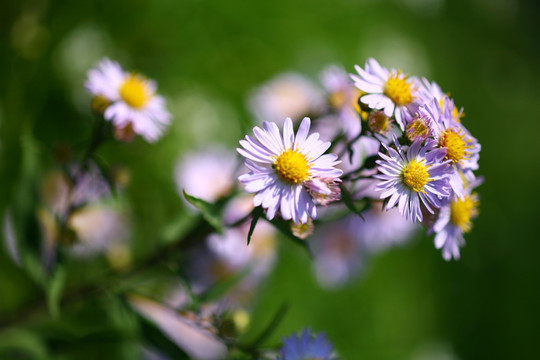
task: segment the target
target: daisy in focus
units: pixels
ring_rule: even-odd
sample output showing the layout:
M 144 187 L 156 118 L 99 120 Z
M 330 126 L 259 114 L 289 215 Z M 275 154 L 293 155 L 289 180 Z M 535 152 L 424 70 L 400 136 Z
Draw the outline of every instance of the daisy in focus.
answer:
M 410 107 L 423 102 L 422 98 L 422 94 L 419 90 L 420 85 L 418 79 L 404 74 L 400 71 L 393 69 L 389 70 L 380 66 L 378 62 L 372 58 L 368 58 L 363 69 L 359 65 L 354 66 L 358 74 L 350 74 L 351 78 L 358 89 L 367 94 L 359 98 L 361 102 L 376 110 L 383 110 L 387 117 L 394 115 L 397 122 L 403 131 L 405 128 L 405 115 L 410 112 Z
M 268 219 L 273 219 L 279 209 L 282 219 L 304 224 L 317 217 L 317 212 L 314 199 L 318 195 L 335 196 L 335 183 L 339 181 L 343 171 L 334 167 L 339 163 L 335 154 L 323 154 L 329 148 L 332 143 L 319 140 L 319 133 L 314 133 L 308 136 L 310 125 L 310 118 L 303 118 L 295 137 L 291 118 L 286 118 L 282 135 L 275 123 L 265 122 L 262 129 L 258 127 L 254 128 L 255 139 L 249 136 L 239 142 L 242 147 L 236 149 L 245 159 L 245 165 L 249 169 L 249 173 L 241 175 L 238 180 L 244 184 L 247 192 L 256 194 L 253 200 L 254 206 L 261 206 L 266 209 Z
M 429 143 L 423 146 L 421 141 L 415 142 L 405 151 L 394 136 L 395 149 L 383 144 L 389 155 L 379 153 L 381 159 L 376 161 L 380 173 L 373 176 L 382 181 L 376 186 L 376 190 L 381 192 L 380 199 L 389 198 L 386 208 L 388 210 L 397 205 L 401 215 L 414 222 L 423 220 L 422 206 L 433 214 L 434 210 L 441 207 L 442 199 L 450 197 L 448 177 L 452 170 L 449 161 L 442 161 L 446 155 L 446 150 L 441 148 L 431 150 L 433 146 Z
M 463 234 L 469 232 L 472 228 L 472 220 L 478 216 L 478 209 L 479 201 L 477 193 L 472 192 L 473 189 L 482 184 L 484 178 L 477 178 L 466 186 L 462 199 L 455 197 L 441 208 L 437 219 L 430 230 L 430 233 L 435 232 L 434 244 L 437 249 L 442 249 L 443 258 L 447 261 L 454 259 L 459 260 L 460 256 L 459 248 L 465 245 Z
M 155 142 L 161 137 L 165 128 L 169 125 L 171 116 L 166 108 L 164 98 L 156 94 L 157 86 L 155 82 L 137 73 L 125 72 L 117 62 L 105 58 L 97 66 L 88 72 L 88 78 L 85 84 L 86 89 L 94 96 L 93 105 L 97 104 L 105 119 L 112 122 L 114 126 L 116 139 L 124 141 L 131 141 L 137 134 L 142 136 L 149 142 Z
M 472 171 L 478 169 L 479 154 L 481 147 L 477 140 L 473 137 L 469 133 L 462 124 L 453 120 L 454 103 L 446 95 L 443 99 L 443 108 L 439 107 L 438 101 L 433 100 L 420 108 L 419 112 L 424 116 L 430 119 L 433 129 L 433 137 L 437 143 L 437 147 L 446 149 L 446 153 L 445 160 L 449 160 L 454 170 L 451 174 L 449 181 L 452 189 L 458 197 L 462 198 L 464 183 L 464 177 L 471 182 L 474 178 Z

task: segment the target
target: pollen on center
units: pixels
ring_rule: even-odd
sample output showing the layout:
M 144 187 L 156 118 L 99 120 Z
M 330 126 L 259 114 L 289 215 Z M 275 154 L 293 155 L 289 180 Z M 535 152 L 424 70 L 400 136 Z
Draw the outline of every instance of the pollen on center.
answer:
M 442 134 L 439 141 L 439 146 L 447 148 L 447 152 L 446 159 L 449 159 L 454 165 L 462 160 L 466 159 L 470 156 L 470 152 L 468 151 L 471 147 L 464 138 L 465 136 L 461 131 L 453 129 L 446 129 Z
M 310 167 L 307 160 L 304 155 L 297 151 L 289 149 L 281 153 L 276 159 L 273 166 L 276 172 L 280 177 L 282 179 L 288 182 L 296 184 L 305 181 L 308 177 Z
M 461 228 L 465 232 L 469 232 L 472 228 L 472 224 L 471 219 L 477 216 L 478 212 L 478 201 L 475 194 L 470 195 L 465 195 L 463 200 L 458 199 L 451 204 L 451 217 L 450 215 L 451 222 Z
M 146 104 L 150 97 L 145 85 L 144 78 L 134 74 L 130 74 L 125 80 L 121 86 L 119 90 L 120 95 L 125 102 L 130 106 L 137 109 L 142 108 Z
M 415 158 L 403 168 L 402 173 L 402 179 L 405 184 L 416 192 L 425 192 L 423 189 L 424 187 L 430 180 L 427 166 L 423 164 L 423 160 L 418 162 Z
M 401 72 L 393 72 L 389 77 L 384 86 L 384 94 L 390 98 L 395 104 L 399 106 L 406 105 L 412 102 L 413 98 L 411 91 L 411 84 L 407 80 L 408 76 L 401 76 Z

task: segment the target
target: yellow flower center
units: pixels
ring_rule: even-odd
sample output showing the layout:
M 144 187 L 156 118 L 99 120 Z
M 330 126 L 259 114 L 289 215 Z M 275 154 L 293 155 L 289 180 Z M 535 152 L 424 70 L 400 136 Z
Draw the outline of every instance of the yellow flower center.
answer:
M 340 109 L 345 103 L 347 99 L 347 95 L 345 90 L 340 90 L 330 94 L 330 95 L 328 100 L 332 108 L 336 109 Z
M 370 117 L 368 122 L 370 130 L 377 133 L 385 134 L 389 128 L 391 122 L 389 117 L 386 116 L 383 112 L 379 111 L 379 112 L 372 113 Z
M 452 117 L 455 121 L 460 122 L 461 122 L 461 118 L 465 116 L 464 112 L 463 114 L 462 112 L 461 115 L 458 109 L 455 105 L 452 111 Z M 445 112 L 444 111 L 443 107 L 444 103 L 444 97 L 441 97 L 439 100 L 439 106 L 441 110 L 441 113 Z
M 390 98 L 395 104 L 399 106 L 406 105 L 412 102 L 413 98 L 411 92 L 411 85 L 407 81 L 408 75 L 400 78 L 401 72 L 397 71 L 399 72 L 392 73 L 386 82 L 384 88 L 384 94 Z
M 424 186 L 432 179 L 429 178 L 428 167 L 423 164 L 424 160 L 418 161 L 415 159 L 411 160 L 402 171 L 402 178 L 404 183 L 411 188 L 416 192 L 426 192 L 423 190 Z
M 472 224 L 471 219 L 476 217 L 478 214 L 478 205 L 479 203 L 477 199 L 476 194 L 469 195 L 465 195 L 463 200 L 458 199 L 451 204 L 451 216 L 450 218 L 452 223 L 459 227 L 465 232 L 469 232 L 472 228 Z
M 124 82 L 121 86 L 119 91 L 122 99 L 130 106 L 137 109 L 142 108 L 147 102 L 152 95 L 147 92 L 146 85 L 144 79 L 140 76 L 132 74 L 126 78 Z
M 309 167 L 308 162 L 304 155 L 296 151 L 290 149 L 281 153 L 276 159 L 273 166 L 276 172 L 280 177 L 282 179 L 288 182 L 296 184 L 302 182 L 308 178 Z
M 440 136 L 439 146 L 447 148 L 447 152 L 446 159 L 449 159 L 454 164 L 470 156 L 468 149 L 470 149 L 472 145 L 468 145 L 464 138 L 465 135 L 459 130 L 453 129 L 448 129 L 443 132 L 441 138 Z
M 410 122 L 406 127 L 406 135 L 409 140 L 413 141 L 417 139 L 425 139 L 428 137 L 429 133 L 429 129 L 424 119 L 420 118 L 418 118 Z

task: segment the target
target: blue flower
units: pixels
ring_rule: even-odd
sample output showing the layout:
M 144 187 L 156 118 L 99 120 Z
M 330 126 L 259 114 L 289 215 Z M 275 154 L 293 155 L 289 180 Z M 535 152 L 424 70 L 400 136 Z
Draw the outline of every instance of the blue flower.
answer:
M 295 334 L 283 339 L 283 345 L 281 349 L 281 360 L 331 360 L 332 346 L 328 341 L 324 334 L 315 335 L 311 334 L 309 330 L 304 329 L 300 335 Z

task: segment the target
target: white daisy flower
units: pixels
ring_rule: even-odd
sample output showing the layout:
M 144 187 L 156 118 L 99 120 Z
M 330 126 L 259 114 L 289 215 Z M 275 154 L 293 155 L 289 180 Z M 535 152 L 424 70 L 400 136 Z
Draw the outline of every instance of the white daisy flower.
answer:
M 326 182 L 338 179 L 342 174 L 342 170 L 335 168 L 338 163 L 336 154 L 322 154 L 330 147 L 331 143 L 320 141 L 318 133 L 313 133 L 308 137 L 310 118 L 303 118 L 295 137 L 291 118 L 286 118 L 282 137 L 276 123 L 265 122 L 262 129 L 255 127 L 254 132 L 256 139 L 247 136 L 240 143 L 243 149 L 238 147 L 237 151 L 246 158 L 245 163 L 250 172 L 239 177 L 247 192 L 256 193 L 253 200 L 254 206 L 261 206 L 267 210 L 267 217 L 272 220 L 279 209 L 284 220 L 291 220 L 295 223 L 306 223 L 309 218 L 315 219 L 317 215 L 315 204 L 306 187 L 306 182 L 310 180 L 322 179 Z
M 383 110 L 386 116 L 390 117 L 395 114 L 396 121 L 403 131 L 405 128 L 405 116 L 410 112 L 409 107 L 419 102 L 423 103 L 422 94 L 419 90 L 419 82 L 417 78 L 408 76 L 397 70 L 393 69 L 389 70 L 380 66 L 378 62 L 373 58 L 369 58 L 365 64 L 365 70 L 356 64 L 355 69 L 359 75 L 351 74 L 351 78 L 354 82 L 355 86 L 367 94 L 359 98 L 361 102 L 367 104 L 370 108 L 378 110 Z
M 380 173 L 373 176 L 382 181 L 376 186 L 376 190 L 381 191 L 380 199 L 389 198 L 386 211 L 397 205 L 400 212 L 406 219 L 414 221 L 422 221 L 422 205 L 431 213 L 442 205 L 442 199 L 450 197 L 448 177 L 452 170 L 448 161 L 443 161 L 446 153 L 445 149 L 436 149 L 428 151 L 433 148 L 431 144 L 422 145 L 422 141 L 415 141 L 405 152 L 394 135 L 395 150 L 383 144 L 389 154 L 378 153 L 381 159 L 376 161 Z
M 97 98 L 105 98 L 109 104 L 103 114 L 105 119 L 112 122 L 115 128 L 115 135 L 121 140 L 131 140 L 135 134 L 141 135 L 149 142 L 154 142 L 160 138 L 165 128 L 169 125 L 171 116 L 166 108 L 164 98 L 156 94 L 157 86 L 155 82 L 135 73 L 125 72 L 118 63 L 105 58 L 97 66 L 88 72 L 88 79 L 85 84 L 86 89 Z

